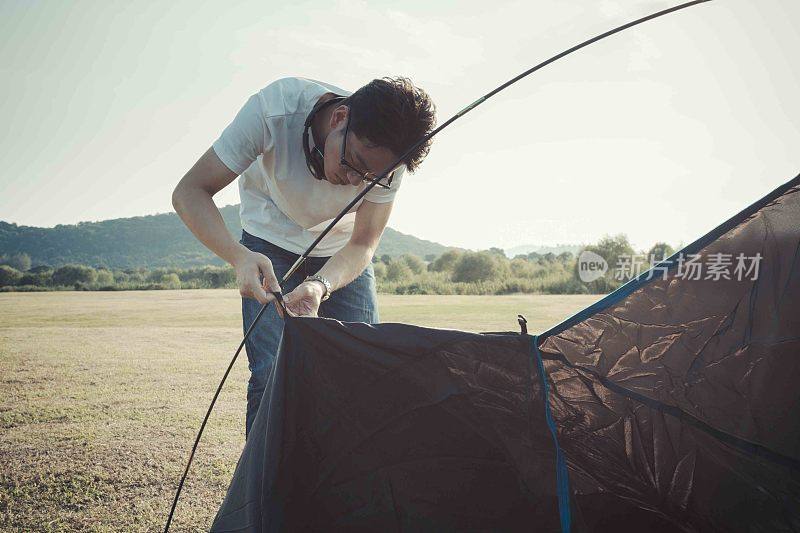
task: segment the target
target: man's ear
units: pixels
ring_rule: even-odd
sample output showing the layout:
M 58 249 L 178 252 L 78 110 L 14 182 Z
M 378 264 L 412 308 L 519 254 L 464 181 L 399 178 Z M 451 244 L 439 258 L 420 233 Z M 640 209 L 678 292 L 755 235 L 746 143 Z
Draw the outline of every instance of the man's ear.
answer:
M 338 105 L 333 111 L 330 116 L 330 121 L 329 126 L 332 130 L 335 129 L 341 125 L 344 124 L 347 119 L 349 112 L 349 107 L 345 105 Z

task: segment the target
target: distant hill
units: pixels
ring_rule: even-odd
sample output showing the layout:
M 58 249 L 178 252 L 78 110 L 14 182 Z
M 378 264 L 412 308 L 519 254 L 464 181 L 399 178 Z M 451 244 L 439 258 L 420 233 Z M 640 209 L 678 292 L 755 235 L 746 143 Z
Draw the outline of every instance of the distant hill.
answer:
M 98 222 L 83 222 L 73 225 L 58 225 L 52 228 L 43 228 L 18 225 L 0 221 L 0 254 L 26 253 L 31 257 L 33 266 L 42 264 L 57 266 L 72 263 L 121 269 L 141 267 L 151 268 L 164 267 L 186 268 L 207 265 L 221 265 L 225 263 L 203 246 L 186 227 L 175 212 L 154 215 L 115 219 Z M 439 255 L 449 248 L 440 244 L 424 240 L 386 228 L 376 255 L 385 255 L 395 256 L 410 253 L 423 257 L 430 254 Z M 241 235 L 238 205 L 230 205 L 219 209 L 229 231 L 238 240 Z
M 533 252 L 540 254 L 552 253 L 558 255 L 564 252 L 569 252 L 575 255 L 586 245 L 564 244 L 552 246 L 523 245 L 503 250 L 508 258 L 512 258 L 518 255 L 526 255 Z

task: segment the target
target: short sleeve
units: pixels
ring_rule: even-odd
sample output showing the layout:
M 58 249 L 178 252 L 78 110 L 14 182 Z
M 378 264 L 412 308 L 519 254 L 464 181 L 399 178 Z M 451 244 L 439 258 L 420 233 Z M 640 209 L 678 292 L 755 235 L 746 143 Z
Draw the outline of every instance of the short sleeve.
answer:
M 401 165 L 395 172 L 390 188 L 388 189 L 379 186 L 375 186 L 365 195 L 364 199 L 374 203 L 385 203 L 393 201 L 401 184 L 404 175 L 405 165 Z
M 231 170 L 239 174 L 245 171 L 256 158 L 263 153 L 268 143 L 268 134 L 264 111 L 259 94 L 257 92 L 248 99 L 232 121 L 224 130 L 212 146 L 219 159 Z

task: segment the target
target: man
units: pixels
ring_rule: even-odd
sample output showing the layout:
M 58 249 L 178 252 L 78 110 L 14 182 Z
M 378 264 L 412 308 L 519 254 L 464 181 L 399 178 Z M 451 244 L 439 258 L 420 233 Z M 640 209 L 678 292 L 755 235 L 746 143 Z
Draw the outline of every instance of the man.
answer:
M 270 291 L 283 291 L 287 310 L 294 315 L 320 315 L 340 320 L 376 323 L 379 319 L 371 260 L 387 222 L 405 169 L 412 173 L 430 150 L 430 140 L 410 153 L 393 173 L 367 193 L 316 247 L 302 267 L 280 287 L 279 280 L 343 208 L 374 179 L 430 131 L 435 126 L 435 107 L 428 95 L 405 78 L 378 78 L 353 93 L 323 82 L 297 77 L 278 79 L 250 97 L 227 128 L 181 180 L 172 194 L 173 206 L 186 225 L 205 246 L 234 267 L 242 300 L 243 327 L 246 332 L 262 306 L 274 300 Z M 247 396 L 246 435 L 254 420 L 282 334 L 283 323 L 277 303 L 264 313 L 245 346 L 251 372 Z M 241 239 L 238 243 L 231 238 L 211 197 L 239 176 Z

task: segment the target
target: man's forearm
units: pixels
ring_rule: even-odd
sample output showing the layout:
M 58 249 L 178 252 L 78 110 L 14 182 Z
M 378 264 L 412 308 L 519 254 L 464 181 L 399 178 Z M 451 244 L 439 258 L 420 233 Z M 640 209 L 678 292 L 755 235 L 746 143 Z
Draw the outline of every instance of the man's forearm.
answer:
M 374 253 L 374 248 L 369 246 L 357 244 L 350 242 L 331 257 L 317 273 L 330 281 L 332 290 L 334 290 L 344 287 L 358 277 L 370 263 Z
M 193 234 L 208 248 L 218 256 L 230 264 L 234 264 L 237 258 L 241 256 L 247 249 L 232 238 L 225 225 L 223 219 L 210 194 L 202 189 L 177 189 L 173 195 L 173 206 L 180 217 Z

